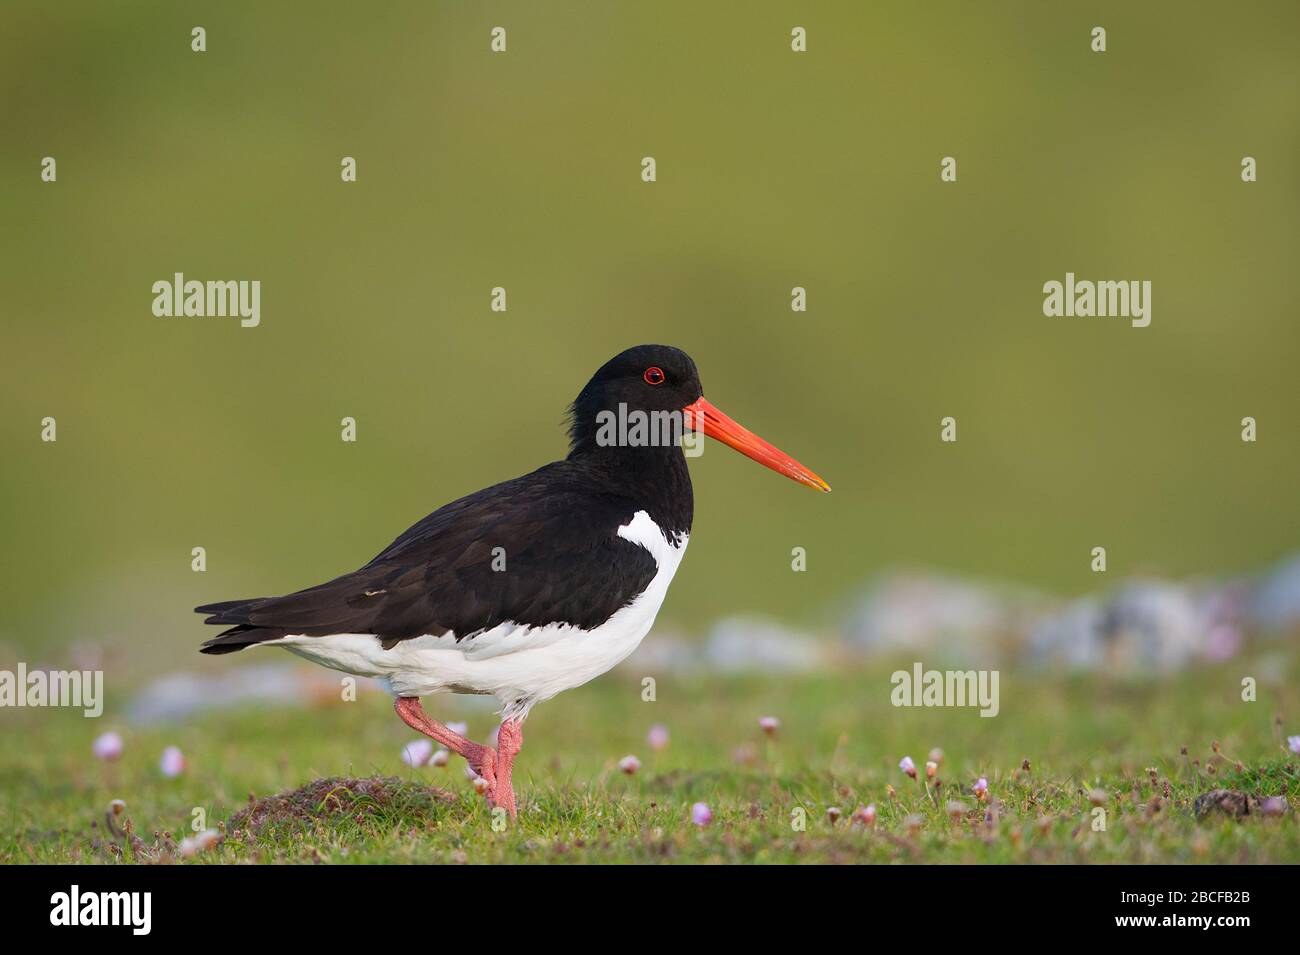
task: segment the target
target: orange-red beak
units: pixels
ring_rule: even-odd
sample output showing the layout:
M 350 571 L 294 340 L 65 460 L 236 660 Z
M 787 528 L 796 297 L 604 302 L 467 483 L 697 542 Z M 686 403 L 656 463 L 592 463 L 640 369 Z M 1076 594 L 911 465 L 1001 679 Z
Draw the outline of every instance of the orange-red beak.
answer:
M 701 397 L 683 409 L 686 425 L 739 451 L 757 462 L 802 484 L 823 492 L 831 491 L 830 485 L 820 477 L 780 450 L 748 430 Z

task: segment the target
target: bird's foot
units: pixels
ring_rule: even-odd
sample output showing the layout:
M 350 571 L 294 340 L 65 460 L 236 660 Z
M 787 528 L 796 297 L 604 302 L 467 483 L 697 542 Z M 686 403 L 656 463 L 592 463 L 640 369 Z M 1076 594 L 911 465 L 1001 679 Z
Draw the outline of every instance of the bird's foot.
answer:
M 470 770 L 486 783 L 485 795 L 491 800 L 498 784 L 497 775 L 497 754 L 495 750 L 485 745 L 471 743 L 467 751 L 459 754 L 465 757 Z
M 395 702 L 395 710 L 407 725 L 429 737 L 466 759 L 470 769 L 486 783 L 485 794 L 493 807 L 505 808 L 513 819 L 517 813 L 516 802 L 511 781 L 511 770 L 514 758 L 522 746 L 522 729 L 517 721 L 507 720 L 498 732 L 498 748 L 474 742 L 431 719 L 424 711 L 417 697 L 399 697 Z
M 400 697 L 395 700 L 395 711 L 406 724 L 466 759 L 471 770 L 487 784 L 486 792 L 490 799 L 497 786 L 497 753 L 492 747 L 477 743 L 452 730 L 428 716 L 417 697 Z
M 487 783 L 484 794 L 493 808 L 505 808 L 513 820 L 517 814 L 516 801 L 512 786 L 509 766 L 503 758 L 503 754 L 499 747 L 496 751 L 487 746 L 481 746 L 473 756 L 466 756 L 470 769 Z

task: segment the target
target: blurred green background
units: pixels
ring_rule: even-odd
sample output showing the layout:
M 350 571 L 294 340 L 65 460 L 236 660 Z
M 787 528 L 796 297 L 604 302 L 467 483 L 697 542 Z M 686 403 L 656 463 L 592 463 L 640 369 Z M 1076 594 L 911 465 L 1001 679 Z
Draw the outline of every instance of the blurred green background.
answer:
M 680 345 L 697 359 L 710 400 L 832 481 L 829 498 L 807 492 L 718 446 L 693 463 L 698 511 L 690 553 L 660 620 L 692 630 L 739 609 L 810 623 L 880 569 L 921 565 L 1074 593 L 1097 588 L 1088 549 L 1106 545 L 1112 573 L 1237 574 L 1262 568 L 1300 545 L 1297 349 L 1298 5 L 923 3 L 42 3 L 10 0 L 0 14 L 0 277 L 3 289 L 0 643 L 30 654 L 81 640 L 116 640 L 142 668 L 191 657 L 205 630 L 189 610 L 198 602 L 291 591 L 356 567 L 432 508 L 563 454 L 562 412 L 596 366 L 622 348 L 646 341 Z M 197 279 L 261 279 L 262 326 L 243 330 L 234 319 L 153 317 L 151 284 L 178 271 Z M 1088 279 L 1150 279 L 1153 323 L 1043 317 L 1041 286 L 1072 271 Z M 959 442 L 938 441 L 942 416 L 958 418 Z M 507 27 L 508 53 L 489 52 L 489 29 Z M 1242 416 L 1259 419 L 1258 444 L 1239 440 Z M 957 157 L 959 182 L 940 183 L 939 160 Z M 1089 51 L 1092 26 L 1108 28 L 1108 53 Z M 342 416 L 359 420 L 359 442 L 339 441 Z M 1242 156 L 1258 158 L 1259 182 L 1240 182 Z M 489 311 L 489 290 L 507 287 L 509 312 Z M 340 182 L 341 157 L 357 157 L 359 182 Z M 793 285 L 808 288 L 808 313 L 790 312 Z M 791 547 L 808 549 L 808 573 L 790 572 Z M 793 25 L 808 29 L 808 53 L 790 52 Z M 58 159 L 58 183 L 39 180 L 42 156 Z M 58 443 L 40 442 L 44 416 L 58 418 Z M 208 572 L 190 571 L 193 546 L 207 547 Z M 658 183 L 640 181 L 644 155 L 657 158 Z M 207 29 L 207 53 L 190 52 L 193 26 Z

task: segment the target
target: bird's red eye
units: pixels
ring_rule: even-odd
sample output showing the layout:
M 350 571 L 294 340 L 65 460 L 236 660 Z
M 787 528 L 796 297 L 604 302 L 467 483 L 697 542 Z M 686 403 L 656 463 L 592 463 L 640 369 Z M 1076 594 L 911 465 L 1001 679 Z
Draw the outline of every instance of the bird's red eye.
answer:
M 651 385 L 658 385 L 664 383 L 666 376 L 660 367 L 652 366 L 645 370 L 643 377 L 646 382 Z

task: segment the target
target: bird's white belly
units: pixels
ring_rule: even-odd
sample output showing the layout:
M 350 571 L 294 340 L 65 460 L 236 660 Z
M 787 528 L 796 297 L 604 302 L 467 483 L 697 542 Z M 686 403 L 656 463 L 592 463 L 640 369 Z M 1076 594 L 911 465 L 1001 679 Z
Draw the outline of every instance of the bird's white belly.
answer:
M 689 540 L 684 535 L 673 546 L 644 511 L 638 511 L 633 520 L 619 529 L 618 535 L 645 548 L 656 561 L 657 571 L 645 591 L 595 629 L 587 630 L 561 623 L 535 627 L 509 622 L 456 642 L 454 634 L 420 636 L 383 649 L 378 638 L 370 634 L 340 634 L 325 636 L 288 636 L 262 645 L 283 647 L 314 662 L 341 671 L 379 679 L 396 696 L 417 696 L 444 691 L 496 695 L 507 718 L 523 718 L 534 704 L 597 677 L 631 655 L 651 627 Z

